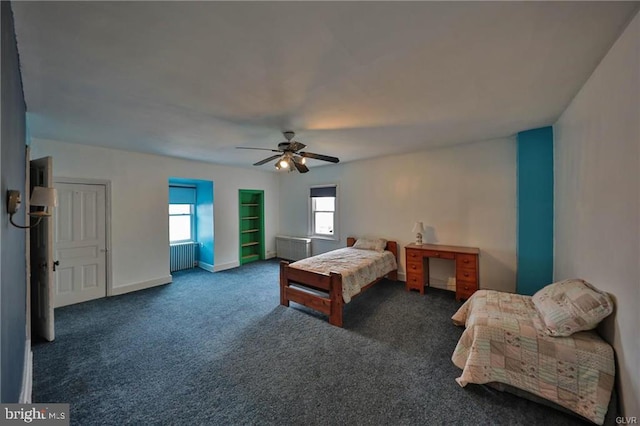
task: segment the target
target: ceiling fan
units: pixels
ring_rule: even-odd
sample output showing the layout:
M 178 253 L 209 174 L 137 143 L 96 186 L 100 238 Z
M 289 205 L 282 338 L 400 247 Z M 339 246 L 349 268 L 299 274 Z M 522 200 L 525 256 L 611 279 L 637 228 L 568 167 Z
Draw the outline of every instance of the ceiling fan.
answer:
M 296 170 L 301 173 L 305 173 L 309 171 L 308 167 L 305 164 L 307 158 L 315 159 L 334 163 L 338 163 L 339 159 L 335 157 L 307 152 L 299 151 L 306 147 L 306 145 L 292 140 L 295 135 L 294 131 L 287 131 L 283 132 L 286 141 L 279 143 L 277 149 L 272 149 L 248 147 L 235 147 L 238 149 L 264 150 L 279 153 L 270 157 L 264 159 L 253 164 L 256 167 L 277 159 L 275 166 L 278 170 L 283 169 L 287 169 L 290 171 Z

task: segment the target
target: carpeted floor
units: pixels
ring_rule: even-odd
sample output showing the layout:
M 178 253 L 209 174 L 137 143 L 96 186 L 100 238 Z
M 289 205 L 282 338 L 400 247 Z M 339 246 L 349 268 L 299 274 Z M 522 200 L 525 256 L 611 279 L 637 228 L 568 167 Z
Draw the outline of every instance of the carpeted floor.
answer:
M 473 384 L 462 389 L 454 380 L 460 372 L 449 359 L 462 331 L 449 320 L 459 305 L 451 292 L 428 289 L 426 296 L 405 292 L 403 284 L 384 280 L 345 306 L 344 328 L 331 327 L 325 318 L 293 303 L 291 309 L 279 306 L 278 263 L 272 259 L 213 274 L 198 269 L 176 273 L 170 285 L 56 309 L 56 342 L 34 344 L 34 402 L 70 402 L 72 424 L 190 424 L 234 425 L 239 424 L 415 425 L 448 424 L 560 425 L 583 424 L 577 418 L 509 394 Z

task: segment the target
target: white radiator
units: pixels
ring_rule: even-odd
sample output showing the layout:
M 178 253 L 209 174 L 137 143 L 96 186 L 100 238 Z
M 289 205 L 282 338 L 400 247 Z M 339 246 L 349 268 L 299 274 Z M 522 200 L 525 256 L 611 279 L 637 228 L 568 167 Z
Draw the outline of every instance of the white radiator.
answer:
M 196 252 L 199 243 L 190 242 L 170 245 L 170 272 L 197 267 Z
M 277 257 L 284 259 L 296 261 L 297 260 L 303 259 L 311 256 L 311 239 L 309 238 L 292 237 L 284 236 L 276 236 L 276 247 Z

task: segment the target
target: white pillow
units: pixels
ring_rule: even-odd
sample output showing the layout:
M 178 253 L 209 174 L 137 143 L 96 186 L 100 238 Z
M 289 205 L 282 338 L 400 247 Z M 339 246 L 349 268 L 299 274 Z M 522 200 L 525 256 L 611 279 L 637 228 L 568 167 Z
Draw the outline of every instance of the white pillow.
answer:
M 352 247 L 356 249 L 371 250 L 383 252 L 386 246 L 387 240 L 379 238 L 377 239 L 373 239 L 359 238 Z
M 577 279 L 568 279 L 548 285 L 533 295 L 532 300 L 545 324 L 545 332 L 551 336 L 569 336 L 575 332 L 593 329 L 605 318 L 613 312 L 613 302 L 609 295 L 583 280 Z

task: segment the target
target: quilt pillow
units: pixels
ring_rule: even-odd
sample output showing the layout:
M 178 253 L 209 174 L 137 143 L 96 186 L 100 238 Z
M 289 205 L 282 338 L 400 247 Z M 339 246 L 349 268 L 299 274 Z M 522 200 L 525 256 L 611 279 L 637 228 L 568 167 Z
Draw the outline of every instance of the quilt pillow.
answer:
M 387 240 L 379 238 L 377 239 L 371 239 L 359 238 L 355 243 L 352 248 L 367 250 L 372 250 L 380 252 L 383 252 L 386 246 Z
M 569 336 L 578 331 L 590 330 L 594 328 L 613 311 L 613 302 L 608 294 L 599 290 L 583 280 L 577 279 L 569 279 L 548 285 L 534 294 L 532 300 L 544 323 L 546 333 L 551 336 Z

